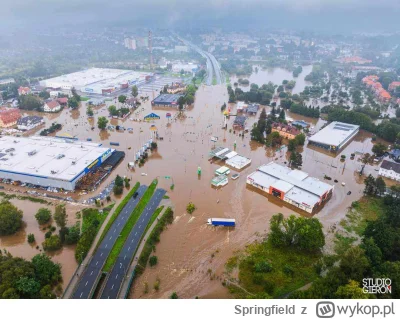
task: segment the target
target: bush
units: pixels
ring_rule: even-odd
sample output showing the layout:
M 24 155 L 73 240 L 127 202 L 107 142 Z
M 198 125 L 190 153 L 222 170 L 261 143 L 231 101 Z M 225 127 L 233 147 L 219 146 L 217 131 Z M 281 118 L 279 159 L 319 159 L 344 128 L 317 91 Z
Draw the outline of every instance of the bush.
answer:
M 123 186 L 119 186 L 115 185 L 113 188 L 114 195 L 121 195 L 123 192 Z
M 170 297 L 170 299 L 179 299 L 179 298 L 176 292 L 173 292 Z
M 152 268 L 154 266 L 157 265 L 158 261 L 158 257 L 156 256 L 151 256 L 149 260 L 149 263 Z
M 28 234 L 27 239 L 28 243 L 29 243 L 31 244 L 35 242 L 35 238 L 34 234 Z
M 22 222 L 23 212 L 16 207 L 8 201 L 4 201 L 0 203 L 0 235 L 10 235 L 15 233 L 22 227 Z
M 53 232 L 57 229 L 56 228 L 55 226 L 51 226 L 50 229 L 51 232 Z
M 80 230 L 78 225 L 71 226 L 73 227 L 68 228 L 67 232 L 65 236 L 65 243 L 68 244 L 75 244 L 79 241 L 80 235 Z
M 196 207 L 192 202 L 189 202 L 186 208 L 187 213 L 191 214 L 195 211 Z
M 57 235 L 53 235 L 48 238 L 47 237 L 42 245 L 44 250 L 47 251 L 53 251 L 57 250 L 61 248 L 62 244 L 60 237 Z
M 269 262 L 265 261 L 260 261 L 255 264 L 255 268 L 254 266 L 256 272 L 265 272 L 263 273 L 271 272 L 272 270 L 272 266 Z
M 41 225 L 45 224 L 49 222 L 51 218 L 51 212 L 49 209 L 45 208 L 40 208 L 36 214 L 35 215 L 36 220 L 38 221 L 39 225 Z
M 45 237 L 46 239 L 51 237 L 52 235 L 52 231 L 49 231 L 45 233 Z

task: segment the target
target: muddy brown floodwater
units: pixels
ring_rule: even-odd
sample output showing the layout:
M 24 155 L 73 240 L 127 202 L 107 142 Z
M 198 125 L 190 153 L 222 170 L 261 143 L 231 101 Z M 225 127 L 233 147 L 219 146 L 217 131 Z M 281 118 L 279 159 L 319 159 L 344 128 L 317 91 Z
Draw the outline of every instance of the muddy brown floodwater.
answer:
M 26 200 L 11 199 L 10 202 L 23 211 L 23 216 L 24 226 L 16 234 L 7 236 L 0 236 L 0 249 L 5 249 L 11 253 L 14 257 L 22 257 L 29 260 L 37 254 L 43 252 L 42 244 L 45 239 L 45 233 L 49 230 L 44 230 L 45 227 L 51 224 L 56 227 L 54 220 L 45 225 L 39 225 L 34 215 L 35 215 L 39 208 L 44 207 L 50 209 L 52 213 L 54 213 L 55 205 L 47 205 L 33 202 Z M 61 264 L 63 280 L 62 286 L 65 288 L 70 280 L 77 266 L 74 255 L 75 245 L 64 246 L 64 247 L 56 252 L 48 253 L 46 254 L 52 257 L 53 261 Z M 67 209 L 68 221 L 67 226 L 72 226 L 78 221 L 76 218 L 76 212 L 80 211 L 83 207 L 81 205 L 67 204 Z M 27 235 L 33 233 L 36 240 L 34 244 L 29 244 L 27 241 Z M 36 246 L 40 246 L 37 250 Z M 55 232 L 58 233 L 58 228 Z
M 106 106 L 95 109 L 95 120 L 88 120 L 84 105 L 77 111 L 65 111 L 46 117 L 46 127 L 54 120 L 64 125 L 63 132 L 81 139 L 91 138 L 108 146 L 110 141 L 121 143 L 117 149 L 127 152 L 125 159 L 102 184 L 99 189 L 80 198 L 91 197 L 107 185 L 117 174 L 128 177 L 147 185 L 156 177 L 159 181 L 159 186 L 166 189 L 174 206 L 175 220 L 162 234 L 155 253 L 160 261 L 155 268 L 148 267 L 135 283 L 129 298 L 167 298 L 175 290 L 181 298 L 230 298 L 229 292 L 221 285 L 225 264 L 235 251 L 240 250 L 253 241 L 265 237 L 271 216 L 279 212 L 287 216 L 294 213 L 293 208 L 246 186 L 246 176 L 260 165 L 273 160 L 284 165 L 288 156 L 284 150 L 277 152 L 250 141 L 250 134 L 241 137 L 229 131 L 235 118 L 230 118 L 227 131 L 221 129 L 224 120 L 219 107 L 228 100 L 226 85 L 207 87 L 202 85 L 197 92 L 194 106 L 185 112 L 187 118 L 174 120 L 165 118 L 168 111 L 174 118 L 177 114 L 176 109 L 152 109 L 150 102 L 146 102 L 125 120 L 112 120 L 113 125 L 118 124 L 133 128 L 133 133 L 110 131 L 91 130 L 90 126 L 96 126 L 98 116 L 109 116 Z M 350 154 L 356 151 L 365 152 L 372 148 L 371 136 L 361 131 L 356 139 L 335 157 L 304 145 L 302 150 L 304 171 L 317 178 L 323 179 L 325 174 L 332 178 L 328 183 L 335 185 L 334 196 L 316 216 L 327 228 L 336 223 L 344 216 L 348 206 L 361 195 L 363 187 L 362 180 L 356 172 L 360 168 L 359 155 L 350 161 Z M 218 190 L 212 188 L 210 183 L 215 171 L 222 163 L 208 161 L 208 153 L 214 145 L 210 140 L 211 135 L 219 138 L 215 146 L 224 146 L 233 149 L 236 141 L 238 153 L 252 159 L 252 164 L 241 172 L 238 180 L 229 180 L 229 184 Z M 150 125 L 155 125 L 163 141 L 158 141 L 158 150 L 150 155 L 144 166 L 129 171 L 127 163 L 134 160 L 134 154 L 151 136 Z M 228 217 L 236 219 L 237 226 L 232 230 L 207 226 L 205 221 L 212 217 Z M 162 118 L 149 123 L 134 121 L 128 118 L 140 120 L 152 110 Z M 323 125 L 323 121 L 290 114 L 293 119 L 304 119 L 317 127 Z M 198 207 L 192 215 L 187 214 L 185 208 L 190 200 Z M 62 263 L 67 269 L 76 267 L 72 251 L 70 260 Z M 152 288 L 157 278 L 161 282 L 159 291 L 155 292 Z M 249 128 L 258 119 L 258 115 L 249 118 L 247 124 Z M 142 293 L 145 281 L 150 285 L 149 294 Z M 367 166 L 366 173 L 376 174 L 375 167 Z M 340 161 L 340 154 L 348 155 L 344 163 Z M 198 165 L 202 170 L 201 176 L 196 175 Z M 235 105 L 231 104 L 232 114 L 236 114 Z M 174 191 L 170 190 L 171 183 L 175 184 Z M 351 189 L 351 196 L 345 194 Z

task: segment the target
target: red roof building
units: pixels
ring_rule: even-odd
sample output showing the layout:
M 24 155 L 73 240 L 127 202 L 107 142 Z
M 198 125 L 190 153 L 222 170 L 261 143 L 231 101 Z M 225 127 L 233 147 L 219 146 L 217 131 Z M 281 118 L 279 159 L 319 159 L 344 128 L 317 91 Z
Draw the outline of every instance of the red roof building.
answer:
M 18 89 L 18 94 L 21 95 L 26 95 L 30 93 L 31 93 L 31 89 L 28 87 L 24 87 L 20 86 Z
M 392 82 L 389 86 L 389 88 L 388 86 L 389 91 L 395 91 L 396 88 L 400 86 L 400 82 L 398 81 L 394 81 L 396 82 Z
M 20 120 L 21 116 L 19 109 L 15 109 L 3 108 L 4 109 L 0 109 L 0 127 L 5 128 L 7 128 L 16 125 L 19 118 Z
M 299 134 L 301 133 L 297 128 L 292 126 L 281 123 L 275 123 L 272 123 L 272 132 L 278 132 L 280 136 L 285 137 L 283 138 L 293 139 Z

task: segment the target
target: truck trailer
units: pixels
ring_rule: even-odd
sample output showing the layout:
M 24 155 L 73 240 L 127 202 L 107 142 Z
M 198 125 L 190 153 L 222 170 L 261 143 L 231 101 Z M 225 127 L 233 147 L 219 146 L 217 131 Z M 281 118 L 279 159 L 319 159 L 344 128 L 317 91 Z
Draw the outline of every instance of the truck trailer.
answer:
M 235 219 L 221 218 L 210 218 L 207 223 L 208 225 L 217 226 L 221 226 L 234 227 L 235 225 Z

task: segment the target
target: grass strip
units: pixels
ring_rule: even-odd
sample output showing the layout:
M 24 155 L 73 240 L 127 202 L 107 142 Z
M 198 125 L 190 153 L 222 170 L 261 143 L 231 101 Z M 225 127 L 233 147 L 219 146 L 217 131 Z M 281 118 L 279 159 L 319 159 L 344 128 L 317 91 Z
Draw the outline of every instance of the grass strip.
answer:
M 137 182 L 134 187 L 130 190 L 126 196 L 120 203 L 114 212 L 103 231 L 99 241 L 98 241 L 97 246 L 97 248 L 102 241 L 109 230 L 111 226 L 114 222 L 122 210 L 139 187 L 141 183 Z
M 82 232 L 77 244 L 75 251 L 75 258 L 80 264 L 86 256 L 100 228 L 107 216 L 108 212 L 104 209 L 101 214 L 99 210 L 92 208 L 89 208 L 82 210 Z
M 147 264 L 149 258 L 151 254 L 155 249 L 155 245 L 160 241 L 160 235 L 167 225 L 173 223 L 173 211 L 171 207 L 168 207 L 165 212 L 156 225 L 147 239 L 139 258 L 138 265 L 140 267 L 136 267 L 135 272 L 136 277 L 142 274 Z
M 133 227 L 136 223 L 152 196 L 157 186 L 157 180 L 154 180 L 150 186 L 146 190 L 141 199 L 126 223 L 114 245 L 105 263 L 103 270 L 107 272 L 110 271 L 123 247 L 123 246 Z

